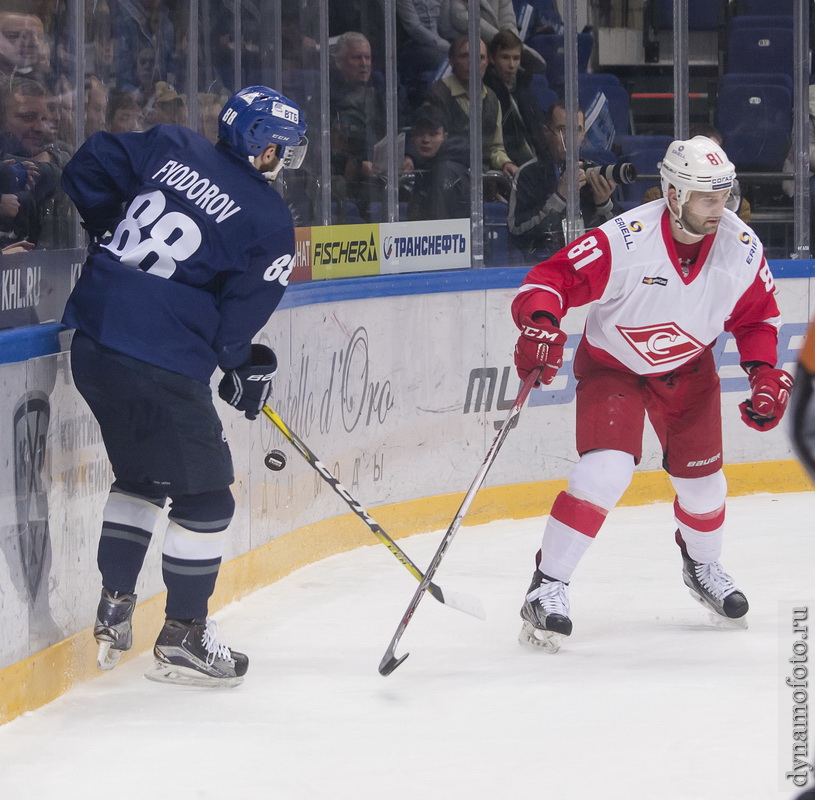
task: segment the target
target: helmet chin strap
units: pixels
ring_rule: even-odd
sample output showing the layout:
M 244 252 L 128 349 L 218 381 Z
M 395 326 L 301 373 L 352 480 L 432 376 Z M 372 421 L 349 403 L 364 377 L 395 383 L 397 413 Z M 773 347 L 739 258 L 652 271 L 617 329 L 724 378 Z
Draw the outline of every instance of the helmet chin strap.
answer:
M 270 171 L 266 171 L 262 173 L 267 182 L 271 183 L 275 181 L 279 173 L 283 169 L 284 165 L 283 161 L 280 158 L 274 169 Z
M 270 183 L 274 182 L 282 169 L 284 168 L 285 164 L 283 159 L 279 158 L 275 167 L 271 170 L 262 170 L 256 165 L 255 157 L 249 155 L 248 160 L 250 164 L 261 172 L 265 180 Z
M 684 202 L 680 204 L 677 196 L 677 204 L 679 208 L 679 212 L 678 214 L 674 212 L 670 202 L 668 204 L 669 213 L 670 213 L 678 229 L 682 231 L 686 235 L 696 240 L 700 240 L 704 238 L 705 234 L 699 234 L 692 232 L 686 228 L 681 219 L 684 206 Z

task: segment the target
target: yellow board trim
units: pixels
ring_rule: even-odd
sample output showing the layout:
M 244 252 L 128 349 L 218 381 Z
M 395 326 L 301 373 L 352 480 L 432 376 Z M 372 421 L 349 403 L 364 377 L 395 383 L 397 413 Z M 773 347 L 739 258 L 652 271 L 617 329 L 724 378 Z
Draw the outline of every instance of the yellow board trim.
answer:
M 354 514 L 350 513 L 301 528 L 224 564 L 220 571 L 217 589 L 209 605 L 212 612 L 282 578 L 301 567 L 335 554 L 378 543 Z M 96 645 L 89 628 L 0 671 L 0 725 L 58 698 L 77 683 L 102 675 L 96 666 Z M 485 488 L 479 492 L 463 524 L 471 526 L 503 519 L 524 519 L 548 514 L 555 497 L 566 487 L 565 479 Z M 463 498 L 463 493 L 426 498 L 372 508 L 372 515 L 393 539 L 447 528 Z M 775 493 L 811 491 L 814 486 L 798 462 L 789 460 L 724 466 L 730 497 L 766 492 Z M 165 597 L 163 593 L 139 604 L 134 615 L 134 646 L 121 658 L 123 662 L 149 649 L 163 622 Z M 637 473 L 619 505 L 631 506 L 672 501 L 674 493 L 667 475 L 661 471 Z

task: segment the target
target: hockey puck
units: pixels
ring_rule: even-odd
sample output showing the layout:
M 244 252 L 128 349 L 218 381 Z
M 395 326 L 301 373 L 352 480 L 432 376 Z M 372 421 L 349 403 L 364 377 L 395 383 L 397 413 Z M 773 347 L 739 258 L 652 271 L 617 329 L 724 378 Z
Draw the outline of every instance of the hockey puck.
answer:
M 265 464 L 267 468 L 273 471 L 279 471 L 285 468 L 287 461 L 285 454 L 279 450 L 271 450 L 265 457 Z

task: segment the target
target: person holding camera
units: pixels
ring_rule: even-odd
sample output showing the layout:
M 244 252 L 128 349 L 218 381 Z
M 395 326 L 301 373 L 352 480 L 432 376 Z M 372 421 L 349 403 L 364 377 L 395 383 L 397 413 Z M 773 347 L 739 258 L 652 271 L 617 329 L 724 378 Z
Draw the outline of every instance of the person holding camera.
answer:
M 565 102 L 559 99 L 551 106 L 542 125 L 542 133 L 547 152 L 524 164 L 515 175 L 509 201 L 508 218 L 508 229 L 512 243 L 532 260 L 541 261 L 555 253 L 566 244 L 565 235 L 566 200 L 568 188 L 568 173 L 565 168 L 566 158 L 565 138 L 567 126 Z M 581 161 L 578 176 L 581 221 L 583 230 L 589 230 L 611 219 L 621 211 L 611 197 L 617 185 L 608 172 L 587 161 Z M 578 109 L 578 148 L 585 135 L 584 111 Z
M 735 412 L 751 430 L 763 433 L 775 429 L 785 413 L 793 381 L 789 373 L 777 367 L 780 318 L 773 279 L 759 236 L 727 208 L 736 169 L 720 146 L 705 136 L 671 142 L 660 167 L 664 200 L 638 206 L 577 239 L 528 273 L 513 301 L 511 314 L 520 331 L 513 360 L 522 380 L 534 373 L 539 384 L 550 385 L 562 364 L 567 335 L 560 329 L 562 318 L 577 306 L 587 306 L 585 329 L 574 355 L 576 386 L 576 447 L 579 457 L 568 478 L 568 487 L 554 500 L 520 613 L 523 623 L 520 642 L 553 653 L 572 631 L 568 593 L 573 573 L 628 486 L 642 455 L 646 415 L 660 443 L 662 463 L 674 489 L 674 537 L 681 553 L 682 577 L 692 596 L 719 620 L 744 627 L 749 602 L 720 562 L 724 534 L 727 485 L 723 469 L 721 389 L 713 349 L 719 335 L 731 332 L 750 390 Z

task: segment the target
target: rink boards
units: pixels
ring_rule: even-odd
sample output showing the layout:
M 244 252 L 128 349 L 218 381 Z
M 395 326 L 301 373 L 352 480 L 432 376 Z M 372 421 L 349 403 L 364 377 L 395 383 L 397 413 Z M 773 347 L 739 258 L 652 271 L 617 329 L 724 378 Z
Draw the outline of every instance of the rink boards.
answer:
M 447 527 L 519 389 L 511 355 L 517 333 L 507 310 L 525 269 L 494 269 L 292 284 L 282 304 L 258 338 L 274 348 L 280 360 L 271 405 L 393 538 Z M 112 477 L 95 422 L 72 384 L 65 336 L 58 342 L 54 327 L 40 327 L 29 332 L 45 340 L 25 348 L 26 333 L 17 333 L 11 363 L 1 364 L 0 402 L 6 423 L 0 426 L 0 499 L 4 510 L 0 532 L 0 723 L 54 698 L 76 681 L 96 675 L 91 626 L 100 589 L 95 557 L 102 509 Z M 252 423 L 216 399 L 235 460 L 237 508 L 212 611 L 312 561 L 377 540 L 334 492 L 264 418 Z M 545 515 L 577 456 L 574 450 L 574 382 L 569 365 L 585 316 L 574 312 L 563 323 L 569 337 L 564 368 L 552 386 L 535 392 L 495 463 L 465 523 Z M 724 455 L 731 493 L 799 491 L 810 485 L 793 458 L 784 427 L 764 435 L 741 424 L 737 406 L 748 392 L 731 336 L 722 336 L 716 348 L 723 393 Z M 791 370 L 812 312 L 810 264 L 775 263 L 783 324 L 780 334 L 781 363 Z M 159 541 L 153 542 L 139 586 L 135 653 L 151 646 L 163 612 Z M 672 495 L 655 437 L 648 430 L 642 462 L 624 504 L 669 500 Z M 274 447 L 288 455 L 287 468 L 277 473 L 264 468 L 264 455 Z

